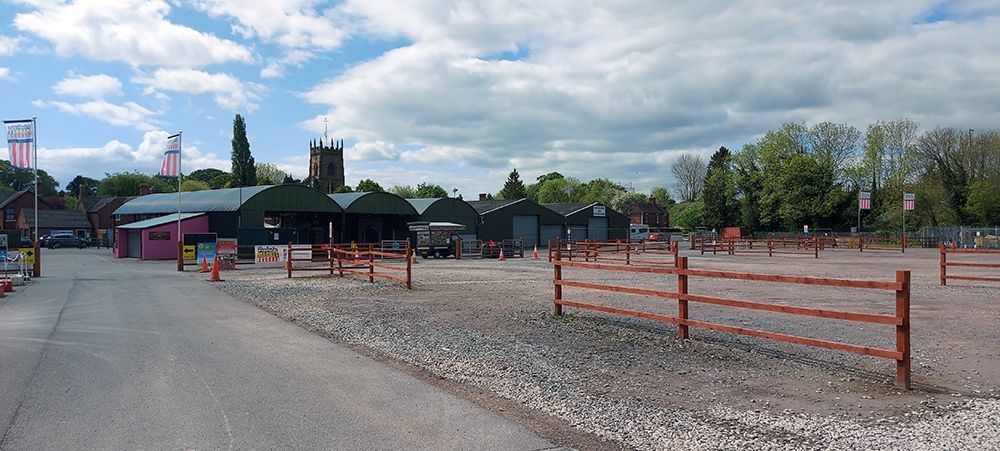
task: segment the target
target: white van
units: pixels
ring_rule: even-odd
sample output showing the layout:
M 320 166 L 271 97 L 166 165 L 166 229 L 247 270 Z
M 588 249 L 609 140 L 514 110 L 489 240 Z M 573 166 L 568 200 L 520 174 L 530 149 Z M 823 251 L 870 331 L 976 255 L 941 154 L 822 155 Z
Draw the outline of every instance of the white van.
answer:
M 643 242 L 648 241 L 650 237 L 650 230 L 648 226 L 644 224 L 630 224 L 629 235 L 630 241 L 634 241 Z

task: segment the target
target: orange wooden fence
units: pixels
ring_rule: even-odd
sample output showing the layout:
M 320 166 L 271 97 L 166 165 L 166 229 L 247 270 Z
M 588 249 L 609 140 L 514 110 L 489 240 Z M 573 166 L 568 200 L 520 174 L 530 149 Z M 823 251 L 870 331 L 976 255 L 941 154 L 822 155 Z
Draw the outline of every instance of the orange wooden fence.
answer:
M 995 282 L 1000 282 L 1000 277 L 971 276 L 967 275 L 957 275 L 949 274 L 948 267 L 963 267 L 986 268 L 1000 268 L 1000 263 L 989 263 L 962 261 L 964 262 L 948 261 L 948 254 L 981 255 L 1000 255 L 1000 250 L 992 249 L 962 249 L 948 248 L 939 243 L 939 250 L 940 258 L 939 262 L 940 272 L 940 286 L 946 286 L 948 279 L 961 280 Z
M 714 256 L 717 252 L 723 252 L 729 255 L 750 254 L 766 254 L 772 257 L 776 254 L 781 255 L 806 255 L 818 258 L 822 246 L 818 237 L 808 238 L 777 238 L 769 237 L 765 239 L 739 238 L 723 238 L 717 243 L 708 244 L 708 250 L 712 251 Z M 706 244 L 703 243 L 702 255 L 704 253 Z
M 412 289 L 412 265 L 413 249 L 408 245 L 400 252 L 388 252 L 377 250 L 375 244 L 361 244 L 354 248 L 352 244 L 330 246 L 322 245 L 311 246 L 309 258 L 294 256 L 293 250 L 301 253 L 304 249 L 294 248 L 290 242 L 288 248 L 288 260 L 285 266 L 288 278 L 292 277 L 294 272 L 301 271 L 312 272 L 316 271 L 327 272 L 331 275 L 336 274 L 342 277 L 347 273 L 368 278 L 369 283 L 374 283 L 376 278 L 399 282 L 408 289 Z M 394 260 L 397 264 L 389 264 L 386 260 Z M 395 259 L 403 259 L 402 263 Z
M 679 339 L 688 339 L 688 327 L 697 327 L 803 345 L 896 360 L 896 384 L 909 390 L 910 382 L 910 271 L 897 271 L 895 281 L 874 281 L 818 278 L 689 269 L 687 257 L 678 257 L 676 268 L 626 266 L 564 260 L 558 247 L 553 258 L 554 314 L 562 315 L 564 307 L 572 307 L 654 320 L 679 325 Z M 778 305 L 764 302 L 741 300 L 691 294 L 688 280 L 693 277 L 738 280 L 882 290 L 895 292 L 895 315 L 883 315 Z M 830 319 L 889 325 L 896 327 L 896 349 L 878 348 L 739 327 L 689 319 L 688 302 L 698 302 L 714 305 Z M 677 316 L 665 315 L 564 299 L 564 289 L 568 287 L 604 291 L 665 299 L 677 299 Z M 677 292 L 570 280 L 563 274 L 564 267 L 607 271 L 678 275 Z
M 549 242 L 548 258 L 551 262 L 556 249 L 560 250 L 564 259 L 571 261 L 578 260 L 629 265 L 659 265 L 670 266 L 674 265 L 678 254 L 678 242 L 634 242 L 617 240 L 613 241 L 567 241 L 558 240 Z

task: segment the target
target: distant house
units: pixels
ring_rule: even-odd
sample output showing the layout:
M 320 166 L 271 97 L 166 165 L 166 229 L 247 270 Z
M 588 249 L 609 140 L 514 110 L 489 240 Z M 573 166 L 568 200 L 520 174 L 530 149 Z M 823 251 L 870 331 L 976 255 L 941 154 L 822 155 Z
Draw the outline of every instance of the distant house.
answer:
M 13 230 L 18 229 L 18 219 L 24 209 L 35 209 L 35 199 L 33 191 L 29 190 L 23 190 L 21 191 L 6 193 L 0 193 L 0 209 L 3 213 L 0 217 L 0 230 Z M 38 210 L 47 210 L 51 207 L 39 197 L 38 204 Z M 30 231 L 22 236 L 30 237 Z
M 133 197 L 115 196 L 88 196 L 86 192 L 86 187 L 81 187 L 80 194 L 76 209 L 85 212 L 88 219 L 92 225 L 90 235 L 99 240 L 106 240 L 113 239 L 114 234 L 115 220 L 113 213 L 116 209 Z
M 39 209 L 38 214 L 38 232 L 40 236 L 57 232 L 68 232 L 80 237 L 89 237 L 92 227 L 85 212 L 79 210 L 67 209 L 54 210 L 50 209 L 46 210 Z M 22 231 L 22 236 L 27 236 L 34 230 L 35 210 L 30 208 L 23 208 L 17 220 L 17 228 Z
M 634 203 L 629 209 L 628 214 L 631 223 L 636 224 L 645 224 L 652 228 L 669 228 L 669 214 L 666 207 L 658 205 L 655 197 L 651 196 L 647 202 Z

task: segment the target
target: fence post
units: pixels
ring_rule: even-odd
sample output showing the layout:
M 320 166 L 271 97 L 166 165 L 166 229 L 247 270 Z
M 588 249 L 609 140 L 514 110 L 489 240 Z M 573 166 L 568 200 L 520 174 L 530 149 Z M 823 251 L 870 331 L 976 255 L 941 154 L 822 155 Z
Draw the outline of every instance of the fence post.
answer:
M 335 253 L 336 256 L 338 272 L 340 277 L 344 277 L 343 267 L 343 263 L 342 250 L 338 249 Z
M 907 236 L 905 235 L 903 235 L 901 239 L 901 253 L 904 253 L 905 255 L 906 246 L 907 248 Z
M 408 290 L 412 290 L 412 257 L 414 249 L 407 244 L 406 257 L 406 287 Z
M 901 324 L 896 326 L 896 343 L 897 351 L 902 353 L 901 359 L 897 360 L 896 369 L 896 385 L 909 391 L 910 387 L 911 366 L 910 343 L 910 283 L 911 275 L 909 270 L 899 270 L 896 274 L 896 281 L 902 284 L 900 288 L 896 293 L 896 317 L 901 319 Z
M 562 287 L 559 283 L 562 279 L 561 254 L 561 247 L 557 246 L 554 257 L 553 264 L 554 303 L 554 315 L 559 316 L 563 315 L 562 306 L 558 302 L 562 300 Z
M 552 247 L 552 239 L 548 240 L 547 253 L 547 260 L 550 264 L 552 261 L 553 250 Z
M 688 293 L 688 278 L 686 271 L 688 268 L 688 257 L 678 257 L 678 273 L 678 319 L 685 322 L 688 318 L 688 300 L 681 298 Z M 689 338 L 688 326 L 681 322 L 678 326 L 678 338 L 683 340 Z
M 940 255 L 939 259 L 940 271 L 940 286 L 946 286 L 947 272 L 947 263 L 946 258 L 947 251 L 943 243 L 939 243 L 939 251 Z
M 462 241 L 460 237 L 456 237 L 455 248 L 455 259 L 457 260 L 461 260 L 462 248 Z M 408 250 L 409 248 L 409 242 L 408 244 Z
M 287 258 L 286 263 L 287 275 L 288 279 L 292 277 L 292 266 L 293 262 L 292 251 L 292 243 L 290 240 L 287 245 L 287 255 L 286 253 Z
M 332 242 L 327 250 L 327 256 L 329 265 L 329 269 L 330 275 L 334 275 L 334 256 L 333 245 Z
M 773 235 L 769 235 L 768 238 L 768 243 L 767 241 L 769 257 L 773 257 Z
M 674 266 L 676 267 L 678 262 L 679 254 L 679 243 L 678 241 L 675 241 L 671 242 L 671 249 L 674 259 Z
M 705 253 L 705 241 L 706 240 L 702 239 L 700 241 L 700 249 L 701 255 L 704 255 Z
M 374 283 L 374 276 L 373 278 L 374 270 L 374 256 L 372 252 L 373 250 L 373 244 L 369 242 L 368 247 L 368 265 L 369 273 L 368 277 L 370 283 Z
M 818 236 L 814 236 L 814 258 L 818 259 L 819 255 L 819 238 Z
M 183 242 L 179 240 L 177 242 L 177 254 L 176 271 L 184 271 L 183 250 Z
M 859 235 L 859 252 L 863 252 L 864 243 L 864 239 L 863 235 Z
M 626 241 L 626 265 L 629 266 L 631 265 L 631 243 L 630 236 Z
M 32 277 L 41 277 L 41 246 L 40 241 L 36 235 L 34 245 L 34 250 L 35 256 L 34 263 L 32 267 Z

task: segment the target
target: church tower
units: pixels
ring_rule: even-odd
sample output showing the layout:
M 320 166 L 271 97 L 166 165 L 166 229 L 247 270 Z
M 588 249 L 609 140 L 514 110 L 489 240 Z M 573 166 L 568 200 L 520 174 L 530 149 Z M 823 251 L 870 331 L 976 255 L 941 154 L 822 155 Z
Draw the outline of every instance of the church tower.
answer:
M 343 141 L 333 141 L 325 143 L 321 137 L 318 143 L 314 140 L 310 142 L 310 152 L 309 175 L 306 180 L 306 184 L 329 194 L 345 185 Z

